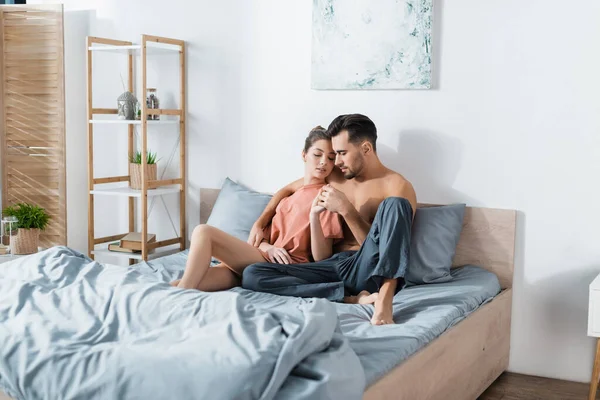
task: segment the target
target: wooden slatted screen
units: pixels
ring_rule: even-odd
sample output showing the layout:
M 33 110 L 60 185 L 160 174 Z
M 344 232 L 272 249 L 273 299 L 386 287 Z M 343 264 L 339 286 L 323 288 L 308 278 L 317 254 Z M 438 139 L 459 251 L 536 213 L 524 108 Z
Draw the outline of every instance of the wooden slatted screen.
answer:
M 0 126 L 0 146 L 2 165 L 2 207 L 23 201 L 45 207 L 51 216 L 50 225 L 40 237 L 40 246 L 66 245 L 66 183 L 63 36 L 63 17 L 62 6 L 54 6 L 0 6 L 0 55 L 1 81 L 0 85 L 2 118 Z

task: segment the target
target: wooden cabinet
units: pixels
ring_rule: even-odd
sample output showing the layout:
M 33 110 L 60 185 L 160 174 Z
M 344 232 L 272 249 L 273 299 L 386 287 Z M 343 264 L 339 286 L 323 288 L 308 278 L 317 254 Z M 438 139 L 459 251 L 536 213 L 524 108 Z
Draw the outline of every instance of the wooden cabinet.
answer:
M 0 149 L 2 189 L 2 207 L 21 202 L 35 204 L 45 208 L 51 216 L 49 227 L 40 235 L 40 246 L 66 245 L 67 230 L 65 136 L 63 14 L 62 5 L 41 5 L 19 6 L 1 5 L 0 10 Z

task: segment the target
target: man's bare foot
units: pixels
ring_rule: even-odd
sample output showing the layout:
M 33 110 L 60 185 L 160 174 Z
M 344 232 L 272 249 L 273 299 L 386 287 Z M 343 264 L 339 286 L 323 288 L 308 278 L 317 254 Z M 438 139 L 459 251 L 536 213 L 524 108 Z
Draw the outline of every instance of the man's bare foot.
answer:
M 179 279 L 177 280 L 176 280 L 170 283 L 171 286 L 176 287 L 177 287 L 181 280 Z
M 344 298 L 344 302 L 350 304 L 370 304 L 374 303 L 377 299 L 379 294 L 377 292 L 373 293 L 372 294 L 365 290 L 362 290 L 358 295 L 354 296 L 347 296 Z
M 371 325 L 381 325 L 394 324 L 392 304 L 385 304 L 381 301 L 375 301 L 375 311 L 373 316 L 371 319 Z

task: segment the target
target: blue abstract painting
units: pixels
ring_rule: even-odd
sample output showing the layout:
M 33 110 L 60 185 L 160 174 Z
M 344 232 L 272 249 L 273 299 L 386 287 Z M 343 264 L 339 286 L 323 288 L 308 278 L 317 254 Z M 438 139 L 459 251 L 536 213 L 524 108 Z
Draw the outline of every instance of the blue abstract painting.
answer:
M 312 89 L 431 89 L 431 33 L 433 0 L 313 0 L 312 55 Z

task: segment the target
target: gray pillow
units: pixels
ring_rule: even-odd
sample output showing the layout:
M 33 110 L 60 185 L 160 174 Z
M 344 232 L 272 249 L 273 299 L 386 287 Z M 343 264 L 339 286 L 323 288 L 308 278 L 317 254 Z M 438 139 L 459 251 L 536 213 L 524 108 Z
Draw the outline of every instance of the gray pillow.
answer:
M 437 283 L 446 282 L 451 280 L 450 270 L 462 229 L 466 204 L 452 204 L 454 205 L 418 208 L 416 212 L 412 227 L 410 257 L 405 279 L 407 286 L 430 283 Z
M 251 228 L 264 210 L 272 196 L 251 190 L 235 182 L 226 177 L 212 211 L 207 221 L 207 224 L 215 227 L 243 241 L 247 241 Z

